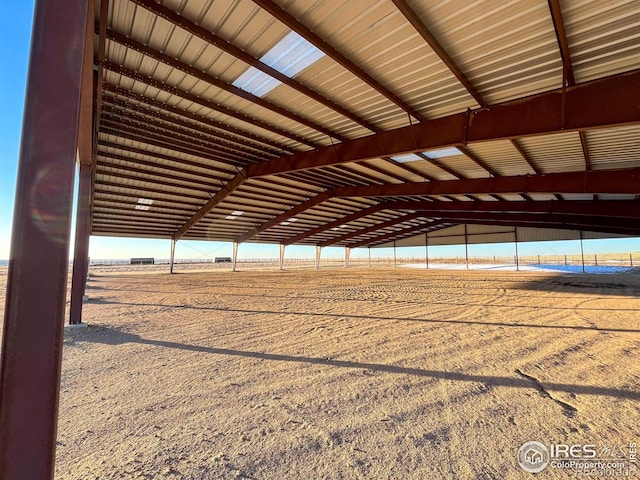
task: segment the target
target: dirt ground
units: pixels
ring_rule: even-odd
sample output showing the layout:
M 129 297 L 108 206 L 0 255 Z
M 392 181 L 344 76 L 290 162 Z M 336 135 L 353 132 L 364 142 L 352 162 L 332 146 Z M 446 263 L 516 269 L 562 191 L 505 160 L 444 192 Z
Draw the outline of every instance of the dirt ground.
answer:
M 562 275 L 532 273 L 443 271 L 396 268 L 346 268 L 228 271 L 128 272 L 115 268 L 93 268 L 84 315 L 90 327 L 65 331 L 56 475 L 62 479 L 166 478 L 171 479 L 525 479 L 534 477 L 520 468 L 515 457 L 522 443 L 535 439 L 545 444 L 596 444 L 599 458 L 619 458 L 631 442 L 640 443 L 640 274 Z M 549 467 L 535 477 L 545 479 L 576 478 L 575 472 Z

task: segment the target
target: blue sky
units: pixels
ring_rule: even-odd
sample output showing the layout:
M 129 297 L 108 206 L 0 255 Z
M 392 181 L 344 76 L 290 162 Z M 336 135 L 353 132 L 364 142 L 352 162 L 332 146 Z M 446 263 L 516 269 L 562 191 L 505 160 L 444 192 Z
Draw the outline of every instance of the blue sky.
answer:
M 1 62 L 0 89 L 4 93 L 0 116 L 0 259 L 9 259 L 10 237 L 24 98 L 33 10 L 33 0 L 7 1 L 0 10 L 0 58 Z M 115 259 L 142 256 L 152 256 L 158 258 L 168 258 L 170 240 L 145 240 L 92 237 L 90 245 L 90 256 L 95 259 Z M 231 256 L 231 244 L 210 242 L 190 242 L 184 241 L 177 244 L 176 253 L 177 258 L 210 258 L 216 256 Z M 536 255 L 573 254 L 581 252 L 579 242 L 539 242 L 519 245 L 520 255 Z M 589 254 L 608 252 L 640 252 L 640 240 L 636 239 L 602 241 L 594 240 L 584 242 L 585 252 Z M 245 244 L 239 247 L 239 258 L 278 258 L 278 246 Z M 469 255 L 474 256 L 513 255 L 513 244 L 469 246 Z M 430 248 L 430 256 L 464 256 L 464 246 Z M 287 256 L 298 258 L 303 257 L 314 258 L 314 247 L 292 246 L 287 248 Z M 397 253 L 404 257 L 424 257 L 424 248 L 411 248 Z M 328 248 L 323 250 L 323 257 L 334 258 L 343 256 L 343 249 Z M 372 256 L 389 257 L 393 255 L 391 249 L 375 249 Z M 366 248 L 352 251 L 352 257 L 366 257 Z

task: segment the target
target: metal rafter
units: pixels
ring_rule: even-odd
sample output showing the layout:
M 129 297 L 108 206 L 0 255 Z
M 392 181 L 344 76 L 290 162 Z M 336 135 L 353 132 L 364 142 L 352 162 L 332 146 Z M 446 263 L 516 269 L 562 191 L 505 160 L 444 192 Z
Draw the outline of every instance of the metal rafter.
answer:
M 420 182 L 401 184 L 388 184 L 379 186 L 347 187 L 331 189 L 334 197 L 363 197 L 445 195 L 519 193 L 586 193 L 637 194 L 640 190 L 640 168 L 617 170 L 600 170 L 585 172 L 570 172 L 554 173 L 543 175 L 524 175 L 516 176 Z
M 134 3 L 212 45 L 294 89 L 323 105 L 335 111 L 375 133 L 380 129 L 341 106 L 301 83 L 285 75 L 227 41 L 194 23 L 177 13 L 153 0 L 130 0 Z
M 424 116 L 375 79 L 352 61 L 336 49 L 327 43 L 324 39 L 304 25 L 274 2 L 271 0 L 252 0 L 256 4 L 311 43 L 341 65 L 359 78 L 417 120 L 422 121 L 427 120 Z
M 560 0 L 548 0 L 549 6 L 563 65 L 563 83 L 570 87 L 576 84 L 569 46 L 560 3 Z M 585 162 L 585 166 L 586 170 L 591 170 L 591 164 L 585 131 L 579 131 L 580 140 Z
M 464 212 L 473 213 L 478 212 L 564 214 L 594 216 L 599 216 L 609 218 L 617 218 L 640 219 L 640 202 L 633 200 L 610 200 L 595 202 L 577 200 L 525 202 L 521 201 L 457 201 L 453 202 L 421 200 L 417 201 L 392 201 L 379 204 L 387 209 L 402 210 L 417 210 L 431 214 L 450 212 Z
M 351 248 L 356 248 L 364 246 L 373 246 L 385 243 L 392 240 L 402 239 L 427 232 L 435 231 L 451 226 L 451 224 L 441 220 L 426 221 L 426 219 L 424 224 L 418 226 L 412 225 L 408 227 L 371 238 L 367 238 L 348 245 Z
M 192 102 L 207 108 L 270 132 L 311 147 L 316 148 L 318 144 L 301 136 L 265 122 L 244 114 L 240 112 L 205 99 L 196 95 L 182 90 L 176 87 L 129 69 L 123 66 L 110 62 L 104 62 L 103 67 L 112 72 L 128 78 L 143 84 Z
M 180 61 L 164 53 L 155 50 L 131 38 L 129 38 L 112 30 L 107 30 L 107 38 L 111 41 L 130 49 L 164 64 L 174 69 L 187 74 L 219 89 L 225 91 L 293 121 L 341 141 L 345 139 L 343 136 L 327 128 L 282 107 L 206 73 Z
M 130 107 L 133 111 L 139 108 L 144 108 L 149 111 L 148 115 L 154 116 L 158 111 L 171 113 L 180 117 L 185 118 L 234 135 L 227 135 L 228 139 L 236 143 L 244 144 L 252 148 L 261 148 L 262 145 L 268 145 L 276 149 L 278 153 L 295 152 L 298 148 L 293 148 L 259 135 L 254 134 L 218 121 L 212 120 L 205 116 L 196 114 L 170 105 L 113 85 L 104 83 L 103 91 L 137 102 Z M 250 140 L 259 143 L 261 147 L 256 147 Z M 157 109 L 153 110 L 148 107 Z
M 284 244 L 293 244 L 310 237 L 331 229 L 373 214 L 386 210 L 393 212 L 400 210 L 406 210 L 419 211 L 426 215 L 434 216 L 445 215 L 449 212 L 462 212 L 471 213 L 475 212 L 514 213 L 549 213 L 593 216 L 600 216 L 608 218 L 640 218 L 640 204 L 634 200 L 624 200 L 604 201 L 595 203 L 583 201 L 541 201 L 537 202 L 485 201 L 464 202 L 460 201 L 451 202 L 418 200 L 416 201 L 390 201 L 380 203 L 301 233 L 287 240 Z
M 142 138 L 152 139 L 170 145 L 180 146 L 185 149 L 192 149 L 197 152 L 204 152 L 218 157 L 222 160 L 244 166 L 248 163 L 254 163 L 263 162 L 262 158 L 255 156 L 236 151 L 209 139 L 197 135 L 189 136 L 188 133 L 152 120 L 146 121 L 140 118 L 124 117 L 104 107 L 103 112 L 103 123 L 106 129 L 116 130 L 138 135 Z
M 165 128 L 170 127 L 178 131 L 187 132 L 191 135 L 211 141 L 242 154 L 262 157 L 266 159 L 280 156 L 281 151 L 276 151 L 270 148 L 253 144 L 243 141 L 214 129 L 203 125 L 194 123 L 162 112 L 150 110 L 109 96 L 103 98 L 103 108 L 109 108 L 112 113 L 129 118 L 142 120 L 152 122 L 156 125 L 161 125 Z
M 412 8 L 408 4 L 405 0 L 392 0 L 399 10 L 429 45 L 436 54 L 456 77 L 469 93 L 476 101 L 480 107 L 486 107 L 488 104 L 481 94 L 433 34 L 428 29 Z M 515 139 L 511 139 L 511 142 L 521 155 L 526 162 L 533 168 L 536 173 L 540 173 L 538 168 L 520 147 Z M 465 149 L 465 154 L 471 158 L 477 163 L 495 176 L 497 175 L 483 162 L 479 164 L 477 156 L 469 154 L 473 153 Z
M 417 152 L 471 142 L 513 138 L 554 132 L 640 122 L 640 99 L 634 95 L 640 78 L 640 70 L 588 82 L 566 91 L 560 89 L 486 108 L 448 116 L 409 126 L 321 148 L 311 152 L 301 152 L 247 167 L 244 177 L 249 178 L 309 169 L 410 152 Z M 549 178 L 562 175 L 571 182 L 568 190 L 560 183 L 552 185 L 542 179 L 536 186 L 545 190 L 530 190 L 529 177 L 496 177 L 489 179 L 470 179 L 451 181 L 455 183 L 429 182 L 415 184 L 359 187 L 366 195 L 374 196 L 393 188 L 393 195 L 471 194 L 478 193 L 528 193 L 538 191 L 550 193 L 587 193 L 587 178 L 607 177 L 607 182 L 600 187 L 590 182 L 589 188 L 597 193 L 608 193 L 600 190 L 625 190 L 616 193 L 637 193 L 628 181 L 630 177 L 625 175 L 615 187 L 611 182 L 616 183 L 620 174 L 604 174 L 600 172 L 585 172 L 583 190 L 581 179 L 575 173 L 563 174 L 549 174 Z M 241 236 L 239 241 L 243 241 L 260 232 L 259 227 Z M 496 186 L 488 180 L 502 180 L 502 192 L 493 190 Z M 227 188 L 232 191 L 242 182 Z M 634 97 L 635 101 L 621 100 Z M 411 185 L 411 190 L 405 190 L 406 185 Z
M 640 123 L 640 98 L 637 94 L 637 86 L 640 81 L 640 69 L 622 74 L 577 85 L 564 91 L 560 89 L 492 106 L 438 118 L 415 125 L 403 127 L 321 148 L 311 152 L 300 152 L 250 167 L 249 176 L 260 176 L 395 155 L 410 152 L 418 152 L 476 142 L 507 139 L 562 132 Z
M 349 232 L 329 240 L 319 243 L 319 246 L 323 247 L 336 244 L 359 236 L 364 235 L 384 229 L 393 227 L 399 224 L 414 220 L 421 217 L 424 217 L 424 214 L 419 212 L 415 212 L 413 213 L 408 213 L 386 221 L 372 225 L 368 227 Z

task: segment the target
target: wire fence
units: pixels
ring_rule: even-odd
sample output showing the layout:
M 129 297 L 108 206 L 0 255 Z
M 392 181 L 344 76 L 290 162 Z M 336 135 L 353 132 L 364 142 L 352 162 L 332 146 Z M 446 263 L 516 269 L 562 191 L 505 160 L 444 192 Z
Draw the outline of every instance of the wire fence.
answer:
M 349 261 L 349 266 L 382 266 L 408 264 L 427 264 L 435 266 L 439 264 L 450 264 L 463 265 L 467 263 L 474 265 L 518 265 L 591 266 L 604 266 L 629 267 L 640 266 L 640 253 L 634 254 L 595 254 L 582 256 L 578 254 L 530 255 L 518 256 L 495 256 L 491 257 L 481 256 L 429 257 L 405 257 L 399 255 L 395 257 L 377 257 L 373 258 L 351 257 Z M 221 268 L 228 268 L 232 262 L 226 257 L 221 261 L 211 258 L 175 259 L 174 265 L 200 265 L 215 266 Z M 237 268 L 262 267 L 279 267 L 279 260 L 275 258 L 246 258 L 237 260 Z M 131 265 L 131 259 L 90 259 L 90 266 L 120 266 Z M 315 267 L 315 258 L 284 258 L 284 265 L 290 267 Z M 320 266 L 345 265 L 345 258 L 334 257 L 320 259 Z M 155 265 L 169 265 L 169 258 L 158 258 L 153 260 Z

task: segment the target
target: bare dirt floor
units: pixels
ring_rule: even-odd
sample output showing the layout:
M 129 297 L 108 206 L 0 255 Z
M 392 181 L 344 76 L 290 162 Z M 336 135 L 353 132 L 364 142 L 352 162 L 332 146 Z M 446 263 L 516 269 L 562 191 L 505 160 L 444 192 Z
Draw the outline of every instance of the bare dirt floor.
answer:
M 579 478 L 574 470 L 548 467 L 536 475 L 523 471 L 515 460 L 520 445 L 533 439 L 545 444 L 596 445 L 599 458 L 629 459 L 629 445 L 640 440 L 640 274 L 578 275 L 502 272 L 472 272 L 360 267 L 352 268 L 223 271 L 123 272 L 124 268 L 92 269 L 84 315 L 89 328 L 65 331 L 56 475 L 62 479 L 117 479 L 140 478 L 195 479 L 550 479 Z

